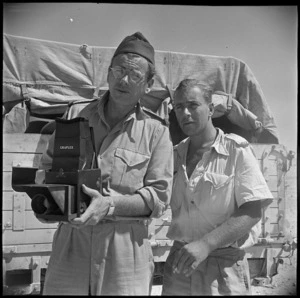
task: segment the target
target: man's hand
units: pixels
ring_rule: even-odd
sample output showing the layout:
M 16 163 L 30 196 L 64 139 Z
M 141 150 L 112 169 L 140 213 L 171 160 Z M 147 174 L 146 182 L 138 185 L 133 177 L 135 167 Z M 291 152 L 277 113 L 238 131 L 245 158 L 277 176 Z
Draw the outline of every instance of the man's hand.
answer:
M 96 190 L 88 187 L 83 184 L 82 186 L 83 192 L 90 196 L 91 200 L 90 204 L 83 214 L 78 218 L 75 218 L 69 222 L 74 226 L 78 228 L 83 227 L 89 225 L 96 225 L 99 221 L 105 217 L 109 209 L 110 205 L 109 200 L 108 198 L 103 196 Z
M 195 241 L 185 245 L 177 252 L 176 253 L 175 258 L 173 262 L 172 268 L 174 273 L 181 273 L 181 272 L 187 277 L 188 277 L 194 272 L 201 262 L 205 260 L 208 256 L 210 252 L 209 246 L 206 242 L 199 240 L 201 241 Z

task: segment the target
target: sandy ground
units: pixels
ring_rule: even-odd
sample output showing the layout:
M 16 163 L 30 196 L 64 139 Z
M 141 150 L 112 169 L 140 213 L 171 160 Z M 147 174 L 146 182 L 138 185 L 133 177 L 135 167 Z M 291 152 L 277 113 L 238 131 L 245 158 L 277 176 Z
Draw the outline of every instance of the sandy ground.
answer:
M 296 255 L 291 258 L 284 259 L 284 263 L 279 265 L 278 270 L 278 274 L 273 277 L 271 283 L 264 286 L 253 286 L 252 291 L 253 295 L 281 295 L 290 296 L 297 295 L 297 257 Z M 297 249 L 294 253 L 297 254 Z

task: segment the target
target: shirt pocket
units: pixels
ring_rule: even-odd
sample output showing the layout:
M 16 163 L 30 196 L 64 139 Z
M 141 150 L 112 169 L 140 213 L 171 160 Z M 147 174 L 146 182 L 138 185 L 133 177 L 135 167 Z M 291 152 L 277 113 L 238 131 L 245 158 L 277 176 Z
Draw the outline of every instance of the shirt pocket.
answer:
M 117 148 L 115 152 L 114 166 L 112 173 L 112 177 L 116 184 L 122 187 L 126 192 L 128 191 L 132 193 L 144 186 L 143 185 L 144 177 L 147 169 L 150 158 L 150 156 L 134 151 L 129 150 L 121 148 Z
M 226 215 L 232 211 L 231 209 L 234 208 L 234 178 L 234 174 L 229 176 L 227 175 L 209 172 L 205 172 L 197 187 L 196 196 L 196 206 L 212 214 L 219 215 Z
M 233 174 L 229 176 L 227 175 L 209 172 L 205 172 L 203 176 L 203 180 L 210 183 L 212 187 L 212 190 L 219 190 L 220 188 L 227 187 L 230 182 L 234 176 Z

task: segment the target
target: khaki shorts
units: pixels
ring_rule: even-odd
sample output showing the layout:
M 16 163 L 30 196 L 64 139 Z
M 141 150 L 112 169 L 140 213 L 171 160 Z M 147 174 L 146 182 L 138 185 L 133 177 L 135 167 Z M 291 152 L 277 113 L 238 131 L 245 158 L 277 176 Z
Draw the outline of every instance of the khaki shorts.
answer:
M 164 272 L 162 295 L 184 295 L 188 296 L 195 295 L 251 295 L 250 280 L 250 274 L 247 259 L 243 250 L 231 247 L 219 249 L 210 254 L 206 260 L 201 263 L 193 274 L 188 278 L 184 274 L 172 273 L 172 263 L 175 256 L 175 252 L 179 250 L 184 244 L 174 240 L 174 244 L 166 261 Z

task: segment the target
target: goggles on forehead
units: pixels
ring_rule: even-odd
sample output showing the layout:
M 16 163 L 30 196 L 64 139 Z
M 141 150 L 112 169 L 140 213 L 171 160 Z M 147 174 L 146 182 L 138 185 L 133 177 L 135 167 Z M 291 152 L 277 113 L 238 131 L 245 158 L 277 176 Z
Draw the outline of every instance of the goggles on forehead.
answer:
M 124 77 L 126 75 L 128 76 L 129 80 L 135 83 L 138 83 L 144 80 L 144 75 L 140 72 L 135 70 L 129 69 L 124 69 L 126 68 L 115 66 L 117 67 L 110 67 L 111 72 L 112 70 L 113 75 L 116 79 L 120 79 Z

